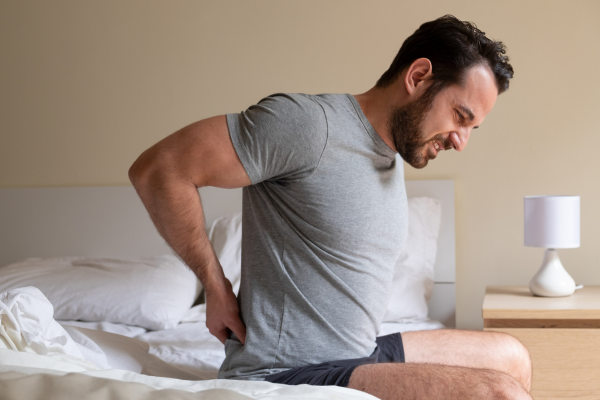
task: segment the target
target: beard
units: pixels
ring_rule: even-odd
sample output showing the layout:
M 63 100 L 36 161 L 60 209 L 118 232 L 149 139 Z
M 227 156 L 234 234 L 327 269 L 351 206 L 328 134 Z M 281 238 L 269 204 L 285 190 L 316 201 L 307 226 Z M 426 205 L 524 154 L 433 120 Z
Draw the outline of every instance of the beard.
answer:
M 444 148 L 452 148 L 449 137 L 445 138 L 441 133 L 428 140 L 425 140 L 425 135 L 422 128 L 423 122 L 426 116 L 431 109 L 435 98 L 442 89 L 442 86 L 434 82 L 425 92 L 421 97 L 391 112 L 388 123 L 389 129 L 396 149 L 405 162 L 415 168 L 420 169 L 425 167 L 430 159 L 434 159 L 437 156 L 433 150 L 423 151 L 432 141 L 436 140 L 443 144 Z

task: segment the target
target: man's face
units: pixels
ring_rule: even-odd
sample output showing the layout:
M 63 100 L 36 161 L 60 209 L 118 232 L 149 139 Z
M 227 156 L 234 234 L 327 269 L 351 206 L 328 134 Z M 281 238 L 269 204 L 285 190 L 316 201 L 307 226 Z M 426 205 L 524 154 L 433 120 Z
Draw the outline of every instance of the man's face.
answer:
M 416 100 L 391 112 L 388 122 L 394 143 L 397 150 L 406 162 L 415 168 L 422 168 L 426 166 L 429 160 L 434 159 L 441 150 L 454 149 L 458 151 L 463 150 L 467 143 L 472 129 L 477 129 L 494 106 L 498 93 L 493 74 L 487 66 L 480 65 L 472 68 L 466 72 L 463 84 L 450 86 L 437 93 L 433 91 L 427 91 Z

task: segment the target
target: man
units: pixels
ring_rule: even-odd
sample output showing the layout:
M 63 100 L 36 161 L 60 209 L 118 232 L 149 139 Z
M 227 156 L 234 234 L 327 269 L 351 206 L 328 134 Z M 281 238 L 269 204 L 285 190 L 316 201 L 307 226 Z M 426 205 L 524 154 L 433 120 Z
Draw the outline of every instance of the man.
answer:
M 502 43 L 489 40 L 474 25 L 446 16 L 422 25 L 402 46 L 390 68 L 370 91 L 360 95 L 320 95 L 280 94 L 269 96 L 242 113 L 208 118 L 184 128 L 145 151 L 130 169 L 130 178 L 162 236 L 199 277 L 206 290 L 208 329 L 225 344 L 226 356 L 219 377 L 260 380 L 290 384 L 340 385 L 358 389 L 384 399 L 399 398 L 530 398 L 531 365 L 527 350 L 513 337 L 498 333 L 445 330 L 397 334 L 375 339 L 388 301 L 393 267 L 407 235 L 407 208 L 402 159 L 415 168 L 423 168 L 444 149 L 464 150 L 472 129 L 476 129 L 492 109 L 499 94 L 506 90 L 513 73 Z M 242 278 L 238 302 L 207 239 L 197 188 L 204 186 L 228 188 L 243 187 L 243 215 Z

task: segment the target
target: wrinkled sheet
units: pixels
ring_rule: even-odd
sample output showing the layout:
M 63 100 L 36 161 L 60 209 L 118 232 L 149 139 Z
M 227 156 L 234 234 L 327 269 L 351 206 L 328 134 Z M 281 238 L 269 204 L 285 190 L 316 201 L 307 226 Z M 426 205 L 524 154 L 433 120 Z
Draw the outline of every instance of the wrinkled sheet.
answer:
M 225 357 L 224 346 L 217 338 L 210 334 L 204 322 L 189 322 L 180 324 L 176 329 L 148 332 L 135 338 L 149 344 L 150 348 L 149 352 L 165 362 L 180 369 L 204 379 L 213 379 L 217 377 L 218 371 Z M 149 358 L 146 365 L 147 369 L 152 368 L 154 375 L 168 376 L 153 366 L 152 359 Z
M 136 339 L 146 342 L 150 345 L 150 354 L 154 355 L 170 365 L 194 375 L 201 379 L 213 379 L 217 377 L 218 371 L 225 357 L 224 347 L 218 339 L 210 334 L 205 324 L 206 318 L 204 303 L 189 310 L 184 319 L 175 329 L 156 331 L 152 331 L 136 336 Z M 445 327 L 439 322 L 431 319 L 417 320 L 413 319 L 400 322 L 388 322 L 382 323 L 379 334 L 381 336 L 398 332 L 440 329 Z M 146 365 L 153 375 L 177 377 L 169 374 L 169 371 L 162 371 L 161 364 L 154 366 L 150 358 Z
M 440 329 L 444 329 L 446 327 L 438 321 L 427 318 L 428 319 L 418 320 L 416 319 L 412 320 L 408 320 L 401 322 L 382 322 L 378 335 L 383 336 L 394 333 L 399 332 L 403 333 L 413 331 L 420 331 Z
M 201 381 L 190 381 L 167 378 L 153 377 L 116 369 L 95 371 L 89 371 L 76 364 L 40 355 L 4 349 L 0 349 L 0 392 L 3 400 L 119 400 L 182 399 L 240 400 L 253 399 L 274 399 L 289 400 L 322 399 L 372 400 L 376 398 L 365 393 L 350 389 L 332 386 L 319 387 L 306 385 L 292 386 L 280 385 L 262 381 L 209 380 Z
M 55 399 L 72 400 L 169 399 L 214 399 L 233 400 L 256 399 L 345 399 L 354 400 L 374 398 L 362 392 L 340 387 L 293 386 L 279 385 L 263 381 L 205 380 L 188 380 L 151 376 L 120 369 L 103 369 L 85 360 L 86 356 L 106 355 L 92 338 L 105 340 L 106 349 L 119 347 L 119 343 L 109 343 L 113 334 L 72 327 L 64 328 L 53 319 L 53 307 L 42 293 L 33 286 L 8 291 L 0 294 L 0 399 L 5 400 L 50 400 Z M 157 357 L 147 353 L 149 345 L 135 339 L 122 337 L 127 340 L 145 345 L 138 358 Z M 79 339 L 81 344 L 75 343 L 68 330 Z M 176 373 L 185 375 L 184 370 Z
M 141 327 L 124 324 L 113 323 L 105 321 L 90 322 L 84 321 L 62 320 L 58 320 L 56 321 L 64 327 L 68 326 L 72 326 L 80 328 L 95 330 L 117 334 L 132 338 L 145 333 L 149 331 Z
M 34 287 L 24 287 L 0 293 L 0 347 L 20 352 L 34 353 L 68 361 L 75 362 L 89 370 L 100 369 L 93 361 L 102 362 L 102 352 L 94 354 L 75 343 L 65 329 L 53 319 L 54 310 L 52 305 L 40 290 Z M 82 349 L 93 362 L 85 361 Z
M 145 342 L 149 345 L 149 355 L 142 360 L 143 370 L 139 369 L 126 368 L 119 366 L 115 367 L 149 375 L 193 380 L 216 379 L 221 365 L 225 357 L 224 346 L 220 341 L 210 334 L 205 324 L 206 319 L 205 304 L 191 308 L 186 314 L 182 322 L 174 329 L 155 331 L 149 331 L 135 336 L 135 339 Z M 444 328 L 443 324 L 433 320 L 416 320 L 412 319 L 401 322 L 382 323 L 379 335 L 386 335 L 390 333 Z M 123 347 L 130 350 L 137 346 L 126 343 L 126 338 L 122 338 Z M 59 321 L 71 335 L 68 325 L 71 322 Z M 111 332 L 104 326 L 97 326 L 96 328 L 105 332 Z M 100 347 L 107 351 L 101 343 Z M 109 364 L 113 361 L 109 357 Z M 115 339 L 123 337 L 119 335 Z M 85 327 L 90 326 L 87 322 Z

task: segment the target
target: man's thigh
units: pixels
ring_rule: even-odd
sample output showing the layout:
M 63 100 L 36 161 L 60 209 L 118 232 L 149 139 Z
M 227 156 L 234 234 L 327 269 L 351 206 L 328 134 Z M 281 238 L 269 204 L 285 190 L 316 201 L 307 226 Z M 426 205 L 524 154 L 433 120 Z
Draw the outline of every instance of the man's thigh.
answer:
M 507 352 L 512 352 L 515 339 L 508 335 L 494 332 L 471 331 L 448 329 L 408 332 L 402 334 L 406 363 L 431 363 L 447 365 L 456 365 L 477 368 L 489 368 L 503 362 Z
M 404 399 L 419 400 L 427 400 L 431 399 L 442 400 L 500 399 L 523 400 L 531 400 L 529 394 L 518 381 L 504 373 L 488 369 L 476 369 L 463 367 L 428 364 L 412 364 L 384 363 L 359 366 L 354 371 L 349 381 L 348 387 L 368 393 L 384 400 L 400 400 Z
M 528 391 L 531 383 L 531 361 L 525 347 L 515 338 L 505 333 L 443 329 L 439 330 L 408 332 L 402 333 L 406 363 L 427 363 L 474 368 L 481 368 L 497 370 L 509 374 L 522 383 Z

